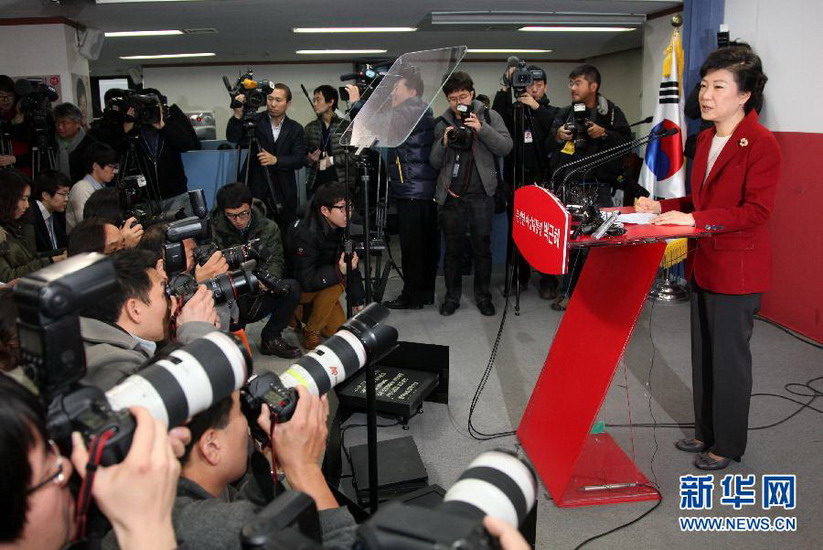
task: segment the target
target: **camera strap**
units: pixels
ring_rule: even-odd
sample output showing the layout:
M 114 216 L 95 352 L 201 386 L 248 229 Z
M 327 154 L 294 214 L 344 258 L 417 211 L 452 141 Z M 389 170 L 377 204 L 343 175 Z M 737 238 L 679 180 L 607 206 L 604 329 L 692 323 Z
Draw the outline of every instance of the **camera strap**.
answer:
M 116 434 L 116 428 L 109 428 L 100 435 L 93 438 L 88 450 L 88 461 L 86 467 L 86 471 L 78 494 L 75 513 L 76 533 L 76 539 L 85 538 L 88 521 L 90 507 L 92 499 L 92 489 L 97 470 L 99 466 L 103 451 L 109 439 Z

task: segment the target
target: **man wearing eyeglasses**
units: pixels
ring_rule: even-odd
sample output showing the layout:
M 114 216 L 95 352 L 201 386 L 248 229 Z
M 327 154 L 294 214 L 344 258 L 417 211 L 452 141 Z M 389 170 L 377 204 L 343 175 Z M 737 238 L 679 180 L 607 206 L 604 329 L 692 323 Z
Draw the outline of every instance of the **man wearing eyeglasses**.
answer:
M 0 549 L 16 549 L 59 550 L 67 546 L 75 536 L 74 500 L 67 484 L 74 471 L 85 478 L 88 455 L 81 439 L 74 437 L 71 458 L 64 456 L 47 433 L 45 411 L 35 395 L 10 377 L 0 374 L 0 487 L 2 494 L 0 501 Z M 124 550 L 135 550 L 149 548 L 175 548 L 177 544 L 171 516 L 181 464 L 175 457 L 181 455 L 192 436 L 187 428 L 174 428 L 168 435 L 162 421 L 153 419 L 145 408 L 132 409 L 137 425 L 130 451 L 124 461 L 114 466 L 98 468 L 92 488 L 92 495 L 100 509 L 111 522 L 120 548 Z
M 322 343 L 323 339 L 333 335 L 346 320 L 346 315 L 340 303 L 340 299 L 344 291 L 348 293 L 348 301 L 357 312 L 361 309 L 365 301 L 365 292 L 361 274 L 358 268 L 359 259 L 356 252 L 352 252 L 350 272 L 344 254 L 343 237 L 352 206 L 346 202 L 346 191 L 343 184 L 335 182 L 323 185 L 317 189 L 304 218 L 297 221 L 290 229 L 287 239 L 289 254 L 293 263 L 294 275 L 301 285 L 303 293 L 300 298 L 301 307 L 296 313 L 297 320 L 304 323 L 302 344 L 305 349 L 312 350 Z
M 491 240 L 492 218 L 494 210 L 494 197 L 498 182 L 495 156 L 506 156 L 512 148 L 513 142 L 501 116 L 496 111 L 486 111 L 483 103 L 474 99 L 473 81 L 467 73 L 457 70 L 445 82 L 443 89 L 450 108 L 439 118 L 434 130 L 435 140 L 431 150 L 430 162 L 439 172 L 435 194 L 435 200 L 439 206 L 439 216 L 445 239 L 444 275 L 446 286 L 446 295 L 439 314 L 446 316 L 453 315 L 460 304 L 462 289 L 461 257 L 466 226 L 469 226 L 474 259 L 474 292 L 476 304 L 482 315 L 489 316 L 496 314 L 489 289 L 492 269 Z
M 274 276 L 280 278 L 290 291 L 278 294 L 264 293 L 258 296 L 242 296 L 238 301 L 241 324 L 252 323 L 268 316 L 268 320 L 261 333 L 260 351 L 265 355 L 274 355 L 285 358 L 295 358 L 301 355 L 300 349 L 286 341 L 281 335 L 291 318 L 300 298 L 300 284 L 295 280 L 283 279 L 285 264 L 282 241 L 278 225 L 266 216 L 265 206 L 262 201 L 254 198 L 250 189 L 242 183 L 231 183 L 221 188 L 217 194 L 215 207 L 211 213 L 210 226 L 214 243 L 222 249 L 245 244 L 254 239 L 260 239 L 263 251 L 259 262 Z
M 67 229 L 69 233 L 73 227 L 83 219 L 83 210 L 86 202 L 95 191 L 102 189 L 114 179 L 119 167 L 118 163 L 119 159 L 117 152 L 106 144 L 98 142 L 91 145 L 86 152 L 86 174 L 84 178 L 73 185 L 66 214 Z
M 30 201 L 32 203 L 29 210 L 35 235 L 37 252 L 47 252 L 67 247 L 65 211 L 69 201 L 70 181 L 64 174 L 56 170 L 43 170 L 34 178 L 34 187 Z

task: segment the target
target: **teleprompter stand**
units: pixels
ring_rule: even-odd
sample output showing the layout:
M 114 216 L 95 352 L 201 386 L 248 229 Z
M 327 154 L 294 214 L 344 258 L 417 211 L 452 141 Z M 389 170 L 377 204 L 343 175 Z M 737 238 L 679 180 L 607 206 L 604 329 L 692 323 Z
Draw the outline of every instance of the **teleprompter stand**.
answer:
M 587 236 L 569 242 L 569 248 L 590 247 L 588 258 L 558 330 L 517 431 L 519 439 L 556 504 L 565 507 L 659 499 L 659 495 L 635 464 L 608 434 L 590 434 L 591 429 L 604 400 L 618 363 L 625 349 L 642 308 L 666 247 L 665 239 L 680 237 L 699 237 L 706 234 L 694 228 L 677 226 L 628 225 L 626 235 L 595 240 Z

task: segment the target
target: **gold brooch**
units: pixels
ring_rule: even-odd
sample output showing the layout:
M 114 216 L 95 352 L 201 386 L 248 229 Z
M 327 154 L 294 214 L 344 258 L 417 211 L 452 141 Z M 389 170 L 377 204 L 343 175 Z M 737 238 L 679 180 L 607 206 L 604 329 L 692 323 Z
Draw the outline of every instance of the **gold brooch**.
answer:
M 743 147 L 747 147 L 749 143 L 747 138 L 744 137 L 739 140 L 739 146 Z

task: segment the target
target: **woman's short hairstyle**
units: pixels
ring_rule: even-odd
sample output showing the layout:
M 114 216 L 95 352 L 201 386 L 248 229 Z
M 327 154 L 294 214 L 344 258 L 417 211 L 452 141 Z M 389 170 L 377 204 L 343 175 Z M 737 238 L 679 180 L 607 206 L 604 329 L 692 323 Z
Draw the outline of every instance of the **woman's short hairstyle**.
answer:
M 700 69 L 700 77 L 703 78 L 710 72 L 723 69 L 727 70 L 733 74 L 736 83 L 740 92 L 750 92 L 751 96 L 744 106 L 746 114 L 754 108 L 758 113 L 762 107 L 764 88 L 768 79 L 763 71 L 761 59 L 751 49 L 748 45 L 734 45 L 728 47 L 720 48 L 711 53 L 704 62 Z

